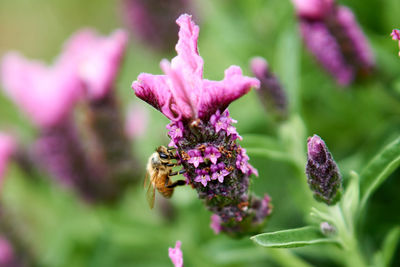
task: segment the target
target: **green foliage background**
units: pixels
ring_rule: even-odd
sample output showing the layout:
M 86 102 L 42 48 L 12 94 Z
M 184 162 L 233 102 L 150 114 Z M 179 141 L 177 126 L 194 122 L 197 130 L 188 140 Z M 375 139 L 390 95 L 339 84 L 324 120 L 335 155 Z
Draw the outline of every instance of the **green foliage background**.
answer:
M 224 69 L 233 64 L 241 66 L 246 75 L 251 75 L 248 67 L 251 56 L 264 56 L 285 86 L 288 93 L 291 109 L 300 115 L 306 123 L 308 136 L 318 134 L 324 139 L 338 163 L 346 182 L 350 170 L 358 171 L 384 146 L 400 134 L 400 61 L 397 44 L 388 36 L 392 29 L 400 26 L 400 2 L 396 0 L 348 0 L 339 2 L 352 8 L 370 41 L 376 57 L 378 72 L 367 81 L 342 89 L 321 68 L 304 48 L 299 37 L 293 8 L 289 0 L 197 0 L 198 22 L 201 27 L 199 42 L 200 53 L 205 63 L 205 77 L 209 79 L 222 79 Z M 209 226 L 211 214 L 204 207 L 190 187 L 177 189 L 171 201 L 176 210 L 173 221 L 166 220 L 157 208 L 150 212 L 142 188 L 131 188 L 120 203 L 113 206 L 94 206 L 83 203 L 71 192 L 46 179 L 39 182 L 30 181 L 14 166 L 9 169 L 0 199 L 12 213 L 8 219 L 19 227 L 43 266 L 171 266 L 167 248 L 174 246 L 176 240 L 181 240 L 185 266 L 281 266 L 288 255 L 285 250 L 264 249 L 253 244 L 249 239 L 233 240 L 227 237 L 214 235 Z M 83 1 L 79 0 L 1 0 L 0 5 L 0 55 L 9 50 L 18 50 L 28 57 L 51 61 L 61 50 L 62 43 L 75 31 L 85 26 L 91 26 L 106 34 L 117 27 L 121 27 L 116 1 L 96 0 Z M 307 218 L 302 215 L 310 210 L 299 192 L 306 181 L 296 180 L 296 170 L 286 163 L 253 154 L 249 149 L 250 161 L 259 171 L 260 177 L 253 180 L 252 188 L 257 194 L 270 193 L 275 209 L 264 231 L 271 231 L 303 226 Z M 117 85 L 118 93 L 124 105 L 131 103 L 147 108 L 151 114 L 149 128 L 145 136 L 138 139 L 132 149 L 141 160 L 143 172 L 145 162 L 156 146 L 168 143 L 165 126 L 169 121 L 161 114 L 136 98 L 130 86 L 140 72 L 161 73 L 159 63 L 162 58 L 172 58 L 176 53 L 162 54 L 132 39 Z M 384 236 L 392 226 L 400 223 L 399 203 L 400 171 L 396 171 L 373 196 L 365 216 L 365 223 L 359 226 L 365 237 L 362 241 L 365 250 L 373 252 L 380 247 Z M 266 135 L 276 138 L 279 134 L 277 126 L 261 106 L 254 91 L 230 105 L 231 116 L 238 120 L 237 130 L 246 138 L 243 142 L 244 148 L 258 142 L 251 135 Z M 14 131 L 26 144 L 34 139 L 35 129 L 10 101 L 0 94 L 0 128 Z M 313 247 L 290 249 L 316 266 L 336 266 L 334 253 L 327 244 Z M 394 266 L 400 263 L 400 250 L 396 251 Z

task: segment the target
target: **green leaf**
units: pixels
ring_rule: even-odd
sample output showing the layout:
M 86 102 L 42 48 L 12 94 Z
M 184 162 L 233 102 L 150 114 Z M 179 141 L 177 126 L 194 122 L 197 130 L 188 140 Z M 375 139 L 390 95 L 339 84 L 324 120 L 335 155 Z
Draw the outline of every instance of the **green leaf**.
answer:
M 393 142 L 385 147 L 378 155 L 373 158 L 363 171 L 360 176 L 360 182 L 361 208 L 363 208 L 371 195 L 400 164 L 400 137 Z
M 350 181 L 347 187 L 340 203 L 342 207 L 343 213 L 345 217 L 345 220 L 351 225 L 353 225 L 354 217 L 358 210 L 359 204 L 359 175 L 355 171 L 351 171 L 350 174 Z
M 400 236 L 400 227 L 398 226 L 397 226 L 391 230 L 387 235 L 384 241 L 382 249 L 384 264 L 386 266 L 390 266 L 391 261 L 396 249 Z
M 400 227 L 396 226 L 390 231 L 389 232 L 386 236 L 382 246 L 382 249 L 378 251 L 374 254 L 374 266 L 381 267 L 390 266 L 392 261 L 393 255 L 396 250 L 397 244 L 399 240 L 400 236 Z
M 335 239 L 325 237 L 321 232 L 318 227 L 314 227 L 308 226 L 308 227 L 286 230 L 261 234 L 251 237 L 253 241 L 262 246 L 272 248 L 288 248 L 299 247 L 318 244 L 325 243 L 338 243 Z

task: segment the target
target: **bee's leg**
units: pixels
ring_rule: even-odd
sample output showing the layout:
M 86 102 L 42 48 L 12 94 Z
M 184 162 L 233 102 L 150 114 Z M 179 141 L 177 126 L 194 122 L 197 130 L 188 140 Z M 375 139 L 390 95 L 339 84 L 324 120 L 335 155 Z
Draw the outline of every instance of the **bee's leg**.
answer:
M 187 171 L 185 169 L 181 169 L 178 173 L 177 171 L 175 172 L 170 172 L 169 176 L 175 176 L 176 175 L 185 173 Z
M 163 165 L 166 165 L 164 166 L 170 167 L 174 167 L 178 164 L 174 163 L 167 163 Z
M 177 181 L 176 181 L 170 185 L 166 186 L 168 188 L 173 188 L 177 186 L 181 186 L 186 185 L 186 181 L 184 180 L 179 180 Z
M 165 187 L 169 188 L 173 188 L 177 186 L 184 185 L 186 184 L 186 181 L 182 180 L 179 180 L 169 185 L 169 176 L 174 176 L 176 175 L 185 173 L 187 171 L 184 169 L 179 170 L 181 171 L 175 172 L 170 172 L 166 179 L 165 183 Z

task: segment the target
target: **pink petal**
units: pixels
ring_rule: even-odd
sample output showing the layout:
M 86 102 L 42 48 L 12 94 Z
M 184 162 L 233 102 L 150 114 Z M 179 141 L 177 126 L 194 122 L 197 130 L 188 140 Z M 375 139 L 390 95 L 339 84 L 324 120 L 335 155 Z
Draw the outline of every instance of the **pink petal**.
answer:
M 180 248 L 181 246 L 181 242 L 179 241 L 177 241 L 175 247 L 176 248 L 169 248 L 169 256 L 171 260 L 175 267 L 183 267 L 183 254 Z
M 224 111 L 228 106 L 231 102 L 239 98 L 248 92 L 253 87 L 259 88 L 260 84 L 259 79 L 243 76 L 240 67 L 236 66 L 232 66 L 225 70 L 225 76 L 223 81 L 217 81 L 203 80 L 203 92 L 199 109 L 199 118 L 207 118 L 208 115 L 214 114 L 217 110 Z
M 160 111 L 171 120 L 178 120 L 181 116 L 176 107 L 172 102 L 172 96 L 169 87 L 167 83 L 167 76 L 163 75 L 155 75 L 143 73 L 138 76 L 138 81 L 133 82 L 132 87 L 134 89 L 136 96 L 137 96 L 151 105 L 155 108 Z
M 7 53 L 2 60 L 1 72 L 1 76 L 6 94 L 39 126 L 50 126 L 56 124 L 71 112 L 74 105 L 80 96 L 82 91 L 74 66 L 69 62 L 61 61 L 51 67 L 47 67 L 43 63 L 36 61 L 29 61 L 17 53 Z
M 318 18 L 322 18 L 326 11 L 333 6 L 334 2 L 334 0 L 292 0 L 294 6 L 295 6 L 296 10 L 299 15 L 316 19 Z
M 65 51 L 61 59 L 67 61 L 74 61 L 77 66 L 80 78 L 81 78 L 87 89 L 89 98 L 94 99 L 99 99 L 105 96 L 112 88 L 112 84 L 119 70 L 126 46 L 127 40 L 127 34 L 122 30 L 116 30 L 108 37 L 100 36 L 94 29 L 86 29 L 76 32 L 67 42 L 65 46 Z
M 210 227 L 211 227 L 215 234 L 217 234 L 222 230 L 221 223 L 221 219 L 218 215 L 214 214 L 211 216 L 211 220 Z
M 1 189 L 1 185 L 6 168 L 10 158 L 14 152 L 16 148 L 16 144 L 15 141 L 12 136 L 2 133 L 0 133 L 0 187 Z

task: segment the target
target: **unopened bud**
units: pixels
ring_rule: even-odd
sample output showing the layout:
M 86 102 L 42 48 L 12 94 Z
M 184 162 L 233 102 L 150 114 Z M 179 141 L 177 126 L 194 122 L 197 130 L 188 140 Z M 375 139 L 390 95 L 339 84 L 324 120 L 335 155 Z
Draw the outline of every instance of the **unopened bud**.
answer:
M 268 67 L 268 63 L 264 58 L 260 57 L 256 57 L 251 60 L 251 68 L 253 73 L 260 82 L 260 87 L 257 91 L 262 104 L 267 110 L 275 115 L 279 119 L 283 119 L 287 117 L 288 110 L 288 106 L 286 94 L 282 87 L 280 82 L 278 78 L 272 73 Z
M 314 194 L 314 198 L 318 201 L 324 202 L 328 205 L 333 205 L 340 199 L 342 179 L 337 165 L 323 140 L 318 135 L 314 135 L 313 137 L 308 138 L 308 158 L 306 168 L 306 172 L 308 179 L 308 183 Z

